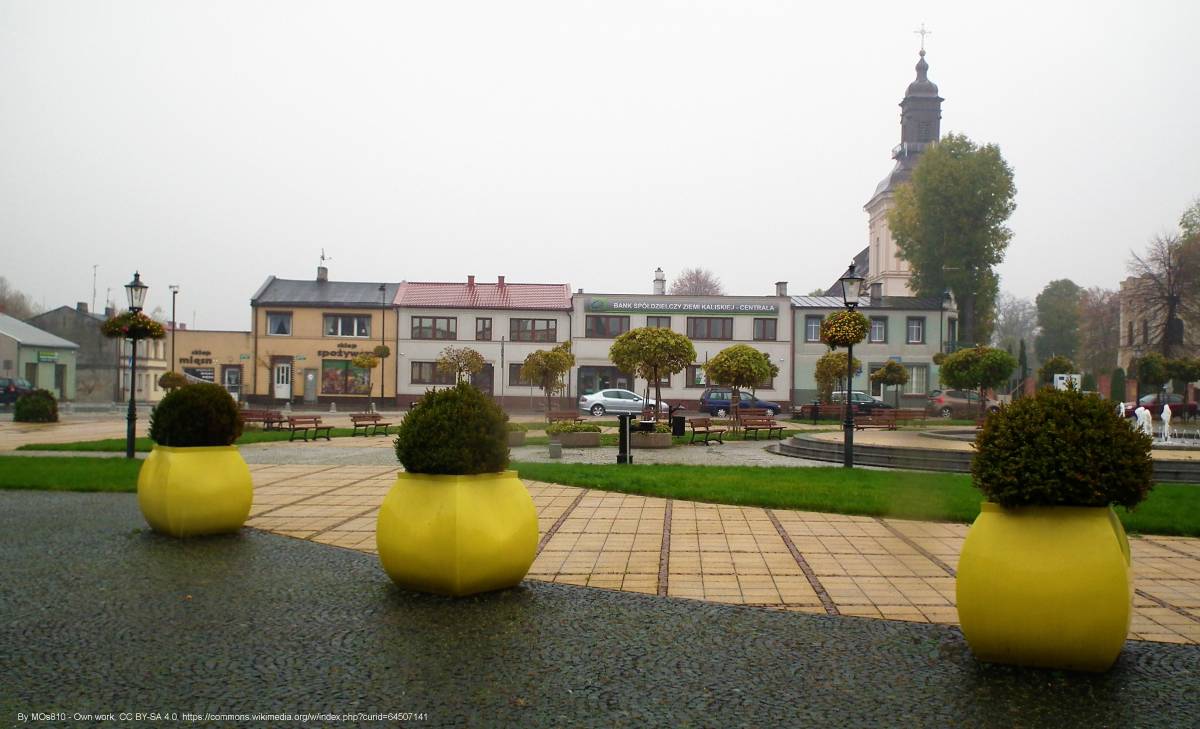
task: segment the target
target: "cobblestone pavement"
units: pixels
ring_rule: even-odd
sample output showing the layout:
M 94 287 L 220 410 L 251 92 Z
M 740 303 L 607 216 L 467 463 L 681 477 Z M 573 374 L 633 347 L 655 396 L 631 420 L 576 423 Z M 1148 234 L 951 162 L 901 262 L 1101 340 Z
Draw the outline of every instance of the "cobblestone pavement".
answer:
M 457 600 L 406 593 L 391 586 L 373 556 L 251 530 L 227 537 L 175 541 L 146 531 L 132 495 L 4 492 L 0 494 L 0 558 L 6 567 L 0 590 L 0 725 L 19 726 L 18 712 L 64 712 L 64 719 L 30 725 L 129 726 L 133 721 L 76 720 L 75 713 L 138 712 L 244 714 L 247 718 L 191 722 L 191 726 L 295 726 L 299 721 L 250 719 L 249 714 L 422 712 L 427 726 L 600 726 L 1099 727 L 1179 727 L 1200 725 L 1200 647 L 1129 642 L 1113 670 L 1101 676 L 987 666 L 972 659 L 958 631 L 946 626 L 791 613 L 530 581 L 515 589 Z M 309 721 L 309 725 L 397 725 L 400 721 Z M 148 720 L 146 726 L 186 725 L 182 721 Z
M 716 505 L 621 494 L 526 481 L 539 513 L 540 550 L 528 576 L 535 580 L 801 612 L 947 624 L 956 624 L 954 570 L 968 525 Z M 375 551 L 375 524 L 379 505 L 393 482 L 398 467 L 390 465 L 252 465 L 256 494 L 248 526 L 285 535 L 370 553 Z M 1177 643 L 1200 643 L 1200 539 L 1151 536 L 1131 538 L 1135 575 L 1135 611 L 1130 638 Z

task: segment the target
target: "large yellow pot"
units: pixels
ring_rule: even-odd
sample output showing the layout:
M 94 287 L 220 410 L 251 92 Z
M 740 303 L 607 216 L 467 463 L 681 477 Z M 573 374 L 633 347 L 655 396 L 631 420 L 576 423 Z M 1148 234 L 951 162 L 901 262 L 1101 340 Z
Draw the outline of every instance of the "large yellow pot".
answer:
M 1125 533 L 1111 507 L 1026 507 L 1011 509 L 985 502 L 963 545 L 957 572 L 957 608 L 963 634 L 976 657 L 988 662 L 1089 671 L 1106 671 L 1119 656 L 1130 626 L 1133 593 L 1129 548 Z
M 397 585 L 409 589 L 446 595 L 461 596 L 514 586 L 522 580 L 534 560 L 538 539 L 538 518 L 531 497 L 514 470 L 497 473 L 464 476 L 399 473 L 381 507 L 377 523 L 377 547 L 384 570 Z
M 170 447 L 155 445 L 151 454 L 141 466 L 138 479 L 138 500 L 143 516 L 154 530 L 177 537 L 213 534 L 237 531 L 244 523 L 249 513 L 253 496 L 253 487 L 249 469 L 235 446 L 191 447 Z

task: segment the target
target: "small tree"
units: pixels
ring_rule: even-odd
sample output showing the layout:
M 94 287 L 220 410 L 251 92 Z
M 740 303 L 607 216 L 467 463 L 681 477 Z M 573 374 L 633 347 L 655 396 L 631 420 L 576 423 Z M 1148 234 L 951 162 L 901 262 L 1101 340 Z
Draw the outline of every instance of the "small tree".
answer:
M 669 293 L 673 295 L 724 295 L 724 289 L 720 279 L 712 272 L 703 268 L 695 267 L 682 270 L 678 277 L 672 282 Z
M 1167 361 L 1167 372 L 1172 382 L 1173 390 L 1186 396 L 1187 384 L 1200 379 L 1200 359 L 1194 358 L 1180 358 Z
M 1156 393 L 1169 381 L 1170 377 L 1167 366 L 1167 359 L 1157 352 L 1152 352 L 1142 357 L 1134 360 L 1131 364 L 1131 368 L 1138 383 L 1138 395 L 1142 395 L 1142 385 L 1150 385 Z
M 979 392 L 980 413 L 983 414 L 985 405 L 984 390 L 1002 385 L 1010 376 L 1017 365 L 1016 360 L 1005 351 L 983 346 L 961 349 L 945 358 L 940 371 L 943 382 L 955 389 L 975 389 Z
M 1038 371 L 1038 375 L 1039 381 L 1043 384 L 1052 384 L 1056 374 L 1067 374 L 1076 372 L 1076 364 L 1069 358 L 1062 355 L 1055 355 L 1046 359 Z
M 469 381 L 472 376 L 482 370 L 485 365 L 485 360 L 481 353 L 468 347 L 447 347 L 441 352 L 437 362 L 437 369 L 448 372 L 454 371 L 456 383 L 465 380 Z
M 740 344 L 725 348 L 703 366 L 708 380 L 731 388 L 731 409 L 736 424 L 740 400 L 740 390 L 747 387 L 753 393 L 758 385 L 778 375 L 779 370 L 766 354 L 748 345 Z
M 661 403 L 661 378 L 665 375 L 672 375 L 681 372 L 697 358 L 693 344 L 686 336 L 665 328 L 643 327 L 631 330 L 619 336 L 610 348 L 609 358 L 621 371 L 630 372 L 654 384 L 656 403 Z M 658 419 L 661 405 L 655 405 L 655 419 Z
M 895 406 L 899 408 L 899 401 L 900 387 L 908 383 L 909 377 L 907 369 L 894 360 L 888 360 L 882 367 L 870 375 L 871 381 L 882 385 L 895 387 Z
M 1109 398 L 1114 401 L 1122 402 L 1125 396 L 1126 380 L 1125 369 L 1118 367 L 1111 372 Z
M 536 384 L 545 393 L 547 413 L 552 409 L 551 401 L 554 394 L 566 388 L 562 378 L 575 364 L 575 358 L 571 351 L 571 344 L 568 340 L 550 350 L 538 350 L 530 353 L 524 361 L 520 370 L 520 376 Z
M 818 388 L 818 396 L 821 402 L 829 404 L 832 400 L 832 392 L 835 385 L 847 374 L 847 353 L 840 351 L 830 351 L 817 360 L 815 367 L 814 375 Z M 861 368 L 861 362 L 856 357 L 852 364 L 856 371 Z M 848 396 L 844 402 L 849 402 Z M 851 388 L 847 387 L 847 392 Z

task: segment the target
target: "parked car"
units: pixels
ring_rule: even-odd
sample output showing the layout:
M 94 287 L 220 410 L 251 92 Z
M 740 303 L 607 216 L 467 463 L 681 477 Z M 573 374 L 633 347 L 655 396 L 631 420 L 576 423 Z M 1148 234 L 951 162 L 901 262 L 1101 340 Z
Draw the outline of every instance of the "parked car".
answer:
M 18 398 L 33 391 L 33 385 L 26 380 L 19 378 L 0 377 L 0 404 L 14 404 Z
M 980 401 L 978 393 L 972 391 L 956 390 L 934 390 L 929 396 L 927 408 L 929 413 L 945 418 L 955 417 L 968 419 L 977 417 L 980 412 Z M 989 399 L 983 404 L 987 412 L 994 412 L 999 410 L 999 404 Z
M 600 416 L 606 413 L 640 413 L 647 408 L 653 408 L 657 402 L 652 398 L 647 400 L 633 392 L 625 389 L 610 388 L 579 397 L 578 406 L 579 410 L 596 416 Z M 669 403 L 663 402 L 659 410 L 664 413 L 670 411 Z
M 701 393 L 699 411 L 719 417 L 725 417 L 731 409 L 731 390 L 727 388 L 710 388 Z M 780 404 L 770 401 L 760 400 L 748 392 L 742 391 L 740 395 L 740 408 L 750 408 L 763 409 L 773 416 L 779 413 L 782 409 Z
M 1181 417 L 1186 420 L 1195 417 L 1197 413 L 1197 402 L 1184 403 L 1184 395 L 1175 393 L 1166 393 L 1166 403 L 1170 406 L 1173 417 Z M 1157 393 L 1142 396 L 1137 402 L 1123 403 L 1125 417 L 1134 417 L 1134 412 L 1138 406 L 1144 406 L 1150 411 L 1153 418 L 1158 419 L 1161 415 L 1161 407 Z
M 893 405 L 875 398 L 867 393 L 860 391 L 851 391 L 851 403 L 856 413 L 870 414 L 876 410 L 883 409 L 894 409 Z M 845 395 L 844 391 L 833 391 L 831 397 L 831 403 L 840 405 L 844 401 Z

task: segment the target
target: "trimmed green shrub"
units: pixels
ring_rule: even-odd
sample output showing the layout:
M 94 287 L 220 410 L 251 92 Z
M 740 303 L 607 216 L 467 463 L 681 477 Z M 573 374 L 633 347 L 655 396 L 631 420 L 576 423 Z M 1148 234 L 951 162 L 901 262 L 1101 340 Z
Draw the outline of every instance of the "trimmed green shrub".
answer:
M 588 423 L 558 422 L 547 427 L 546 431 L 548 435 L 563 433 L 586 432 L 601 432 L 600 426 Z
M 502 472 L 508 464 L 508 431 L 505 414 L 493 400 L 467 382 L 460 382 L 453 387 L 428 391 L 412 408 L 401 424 L 395 443 L 396 455 L 407 472 L 414 473 L 450 475 L 468 475 Z
M 159 379 L 159 386 L 164 389 L 171 390 L 188 385 L 187 377 L 179 372 L 169 371 L 163 374 Z
M 974 483 L 989 500 L 1006 507 L 1033 506 L 1098 506 L 1121 505 L 1131 509 L 1144 499 L 1152 486 L 1151 437 L 1135 430 L 1115 412 L 1111 402 L 1096 395 L 1084 395 L 1075 391 L 1044 388 L 1035 395 L 1001 407 L 1000 411 L 988 417 L 975 442 L 977 451 L 971 469 Z
M 13 419 L 17 422 L 59 422 L 56 398 L 52 393 L 44 389 L 37 389 L 22 396 L 15 402 Z
M 1121 402 L 1125 399 L 1126 379 L 1125 369 L 1118 367 L 1112 371 L 1110 383 L 1110 390 L 1109 395 L 1111 400 L 1115 402 Z
M 1095 375 L 1089 372 L 1083 375 L 1081 383 L 1081 390 L 1085 392 L 1095 392 L 1097 389 L 1097 381 Z
M 518 422 L 508 421 L 506 424 L 507 430 L 510 432 L 525 432 L 529 429 L 527 425 Z
M 228 392 L 220 385 L 205 383 L 184 385 L 169 392 L 151 412 L 149 436 L 156 444 L 171 447 L 203 447 L 232 445 L 241 434 L 243 429 L 242 419 L 237 405 Z

